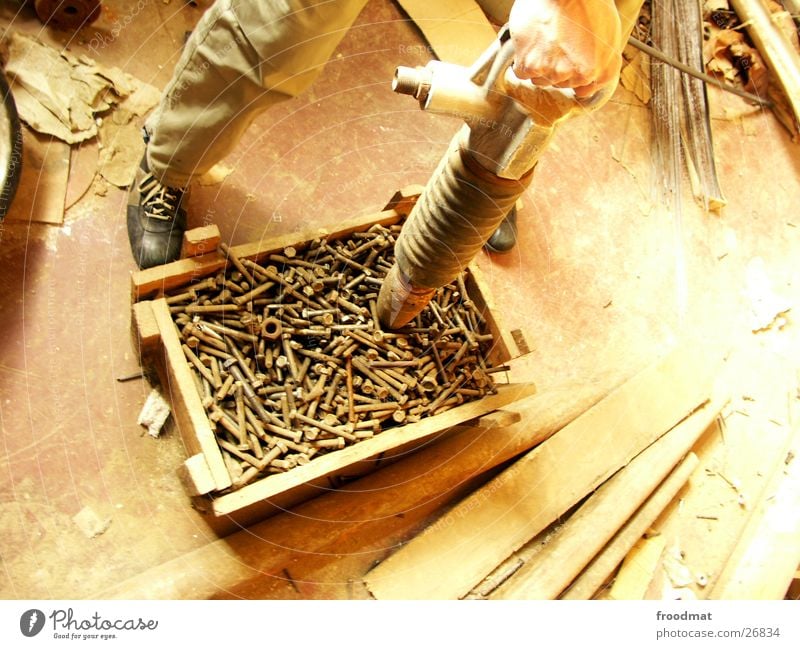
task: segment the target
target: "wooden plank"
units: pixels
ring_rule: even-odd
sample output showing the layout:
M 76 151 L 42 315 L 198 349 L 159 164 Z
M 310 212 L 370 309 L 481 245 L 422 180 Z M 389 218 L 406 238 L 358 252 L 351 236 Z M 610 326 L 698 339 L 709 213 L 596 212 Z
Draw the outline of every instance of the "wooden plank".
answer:
M 709 595 L 709 599 L 783 599 L 793 580 L 800 558 L 800 468 L 797 458 L 787 465 L 785 459 L 789 450 L 797 454 L 800 432 L 799 428 L 793 432 L 788 447 L 779 459 L 756 507 L 745 527 L 733 554 L 729 559 Z
M 356 232 L 362 231 L 367 227 L 377 224 L 388 226 L 398 223 L 407 215 L 400 212 L 396 209 L 354 217 L 343 221 L 333 231 L 323 228 L 319 228 L 301 233 L 292 233 L 264 242 L 254 242 L 233 247 L 233 249 L 240 258 L 246 258 L 258 261 L 269 254 L 289 246 L 294 246 L 300 249 L 304 248 L 310 241 L 316 238 L 326 238 L 330 240 L 334 240 L 346 237 Z
M 451 512 L 367 575 L 367 586 L 377 599 L 449 599 L 461 597 L 503 560 L 601 484 L 672 426 L 696 408 L 710 393 L 710 364 L 697 349 L 689 345 L 674 351 L 661 361 L 647 368 L 545 442 L 530 452 L 481 490 L 468 497 Z
M 221 235 L 217 225 L 212 224 L 205 226 L 191 229 L 184 232 L 180 256 L 183 258 L 199 256 L 216 250 L 221 240 Z
M 167 264 L 142 270 L 132 273 L 131 280 L 132 301 L 136 302 L 143 299 L 151 298 L 175 288 L 186 285 L 192 281 L 211 275 L 225 268 L 227 260 L 216 252 L 204 255 L 183 259 Z
M 620 563 L 635 544 L 675 497 L 688 480 L 700 462 L 694 453 L 690 453 L 658 488 L 637 512 L 615 536 L 602 552 L 598 554 L 564 594 L 562 594 L 561 599 L 574 600 L 584 600 L 591 599 Z
M 682 459 L 717 416 L 725 401 L 719 400 L 713 404 L 709 402 L 658 439 L 606 482 L 555 532 L 546 545 L 492 595 L 492 599 L 555 599 L 617 532 Z
M 666 538 L 660 535 L 640 539 L 626 556 L 615 579 L 608 597 L 613 600 L 640 600 L 644 599 L 666 545 Z
M 424 190 L 424 185 L 414 185 L 407 186 L 397 191 L 386 205 L 383 210 L 395 210 L 406 215 L 410 214 L 419 197 Z
M 663 61 L 652 59 L 651 64 L 651 75 L 652 97 L 651 119 L 653 138 L 652 169 L 658 201 L 676 222 L 680 224 L 682 217 L 682 186 L 680 136 L 682 98 L 680 73 Z M 677 36 L 674 24 L 674 15 L 671 5 L 674 0 L 652 4 L 651 23 L 653 45 L 669 58 L 677 59 Z
M 482 428 L 496 427 L 504 428 L 518 423 L 521 417 L 518 411 L 503 410 L 493 412 L 469 423 L 442 431 L 427 439 L 396 447 L 392 451 L 341 469 L 333 474 L 311 481 L 270 498 L 258 501 L 223 516 L 207 516 L 206 521 L 219 536 L 224 536 L 265 520 L 270 517 L 295 508 L 305 502 L 336 489 L 347 489 L 352 483 L 401 459 L 423 451 L 428 447 L 462 431 L 479 421 Z M 195 508 L 210 515 L 212 499 L 206 496 L 193 499 Z M 537 435 L 530 438 L 540 442 L 544 435 Z M 516 408 L 522 404 L 514 404 Z
M 705 83 L 701 80 L 685 73 L 681 78 L 683 103 L 684 129 L 682 137 L 687 154 L 686 158 L 695 197 L 703 204 L 705 210 L 718 212 L 726 203 L 720 187 L 715 164 L 712 135 Z M 673 25 L 677 38 L 679 60 L 695 70 L 705 70 L 703 58 L 703 22 L 700 3 L 673 1 L 672 6 L 675 18 Z
M 468 272 L 465 276 L 465 282 L 467 290 L 477 309 L 485 318 L 487 331 L 493 335 L 492 347 L 486 355 L 494 364 L 501 364 L 520 355 L 513 350 L 517 349 L 509 328 L 505 324 L 499 309 L 495 305 L 491 296 L 492 294 L 483 272 L 473 260 L 468 267 Z
M 495 30 L 481 9 L 474 0 L 440 0 L 434 3 L 427 0 L 399 0 L 400 5 L 420 29 L 438 58 L 443 61 L 467 66 L 473 63 L 488 46 L 496 36 Z
M 203 454 L 199 453 L 188 458 L 178 470 L 179 476 L 189 494 L 195 496 L 203 495 L 213 491 L 216 487 L 213 477 Z
M 144 364 L 158 351 L 161 340 L 161 336 L 158 325 L 152 310 L 152 304 L 149 300 L 133 304 L 131 312 L 131 334 L 133 346 L 140 358 L 140 363 Z
M 25 221 L 61 225 L 64 221 L 65 204 L 70 166 L 70 146 L 57 138 L 36 132 L 23 125 L 22 130 L 23 139 L 21 169 L 19 182 L 14 199 L 9 208 L 5 218 L 10 221 Z
M 513 6 L 514 0 L 477 0 L 478 4 L 489 18 L 497 24 L 501 25 L 509 21 L 508 20 L 511 8 Z
M 182 260 L 132 273 L 132 300 L 135 302 L 187 284 L 192 281 L 211 275 L 226 267 L 227 258 L 216 251 L 208 254 Z M 314 238 L 327 237 L 332 240 L 347 236 L 370 225 L 377 224 L 390 225 L 398 222 L 406 215 L 393 208 L 376 214 L 364 215 L 345 220 L 334 232 L 319 228 L 298 233 L 289 233 L 276 238 L 233 246 L 231 250 L 239 257 L 257 261 L 269 254 L 282 250 L 288 246 L 301 248 Z
M 800 599 L 800 568 L 795 573 L 789 588 L 787 591 L 785 599 L 794 600 Z
M 494 413 L 468 426 L 458 427 L 453 434 L 372 473 L 339 490 L 330 491 L 291 510 L 280 514 L 151 569 L 101 594 L 100 599 L 207 599 L 219 593 L 229 598 L 248 587 L 248 580 L 259 582 L 265 590 L 269 581 L 286 583 L 285 569 L 290 570 L 295 579 L 321 583 L 320 575 L 345 563 L 354 567 L 349 574 L 364 574 L 371 563 L 380 558 L 445 504 L 468 492 L 474 485 L 473 480 L 540 442 L 541 430 L 527 419 L 509 426 L 507 413 Z
M 387 430 L 376 436 L 340 450 L 328 453 L 315 459 L 311 462 L 286 472 L 269 476 L 229 494 L 213 499 L 212 506 L 213 515 L 223 516 L 244 508 L 256 502 L 271 498 L 313 481 L 335 474 L 343 469 L 416 441 L 423 440 L 439 432 L 510 405 L 535 394 L 534 384 L 509 384 L 498 386 L 498 392 L 411 424 Z
M 191 455 L 203 453 L 217 490 L 222 490 L 231 486 L 232 482 L 226 467 L 209 421 L 205 414 L 192 374 L 182 350 L 177 330 L 174 324 L 165 299 L 161 298 L 152 302 L 152 311 L 160 332 L 164 353 L 164 370 L 166 382 L 162 386 L 170 395 L 170 402 L 179 432 Z

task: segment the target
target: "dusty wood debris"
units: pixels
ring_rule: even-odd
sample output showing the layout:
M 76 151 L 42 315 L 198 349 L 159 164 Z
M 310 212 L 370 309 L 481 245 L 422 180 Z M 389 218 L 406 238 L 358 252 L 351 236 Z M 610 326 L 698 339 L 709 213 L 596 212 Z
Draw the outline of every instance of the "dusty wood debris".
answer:
M 495 392 L 493 374 L 508 368 L 491 366 L 486 356 L 493 343 L 492 334 L 482 333 L 486 321 L 469 298 L 463 275 L 439 290 L 430 305 L 411 324 L 395 332 L 381 331 L 376 314 L 376 301 L 382 280 L 394 261 L 394 242 L 400 227 L 376 225 L 338 241 L 313 240 L 302 253 L 291 247 L 256 262 L 239 257 L 223 243 L 219 249 L 230 260 L 227 270 L 166 296 L 202 401 L 215 432 L 222 453 L 241 467 L 234 477 L 234 490 L 268 474 L 287 471 L 327 452 L 344 448 L 390 427 L 412 422 Z
M 719 0 L 706 0 L 704 7 L 704 60 L 710 73 L 749 92 L 765 97 L 771 102 L 773 112 L 795 141 L 800 137 L 797 114 L 795 84 L 786 85 L 789 74 L 793 74 L 797 66 L 795 53 L 800 53 L 797 27 L 788 9 L 790 4 L 767 0 L 763 2 L 764 13 L 768 16 L 764 22 L 775 30 L 765 42 L 762 32 L 764 26 L 746 15 L 736 13 L 748 10 L 749 4 Z M 751 29 L 762 36 L 755 38 Z
M 740 86 L 745 90 L 766 97 L 769 82 L 767 69 L 760 54 L 752 45 L 742 27 L 737 15 L 726 6 L 706 6 L 704 16 L 704 58 L 708 72 L 716 75 L 729 83 Z
M 81 142 L 98 135 L 98 118 L 114 108 L 123 108 L 127 117 L 145 115 L 158 101 L 159 92 L 156 88 L 140 81 L 118 68 L 103 65 L 86 56 L 75 56 L 67 49 L 59 51 L 31 36 L 9 29 L 0 40 L 0 59 L 11 84 L 20 117 L 35 130 L 54 136 L 70 144 Z M 122 124 L 122 120 L 116 117 L 117 124 Z
M 0 61 L 11 85 L 16 107 L 23 122 L 37 132 L 55 137 L 71 145 L 98 138 L 100 149 L 99 171 L 106 180 L 119 187 L 126 187 L 133 181 L 136 170 L 145 150 L 138 120 L 158 103 L 160 94 L 158 89 L 133 77 L 119 68 L 103 65 L 84 55 L 78 56 L 65 49 L 57 50 L 32 36 L 8 29 L 0 39 Z

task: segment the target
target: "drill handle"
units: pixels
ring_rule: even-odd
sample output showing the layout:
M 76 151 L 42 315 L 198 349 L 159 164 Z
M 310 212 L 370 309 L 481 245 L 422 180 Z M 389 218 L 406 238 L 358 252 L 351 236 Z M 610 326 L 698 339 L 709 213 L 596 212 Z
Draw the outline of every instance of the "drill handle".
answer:
M 514 47 L 507 24 L 492 42 L 469 68 L 455 64 L 433 60 L 423 67 L 412 68 L 404 66 L 397 67 L 392 84 L 393 91 L 415 97 L 424 111 L 460 117 L 468 122 L 475 119 L 503 122 L 511 103 L 515 103 L 537 123 L 554 124 L 576 112 L 592 110 L 602 105 L 611 93 L 603 90 L 588 98 L 578 98 L 572 89 L 539 86 L 516 76 L 513 70 Z
M 496 40 L 484 53 L 494 50 L 496 53 L 485 82 L 487 87 L 504 93 L 522 105 L 533 118 L 541 122 L 544 117 L 549 123 L 554 123 L 574 113 L 597 109 L 604 104 L 614 91 L 614 87 L 606 87 L 588 97 L 578 97 L 573 89 L 538 85 L 529 80 L 518 78 L 513 69 L 515 51 L 507 23 L 500 31 Z M 549 110 L 542 110 L 547 105 Z

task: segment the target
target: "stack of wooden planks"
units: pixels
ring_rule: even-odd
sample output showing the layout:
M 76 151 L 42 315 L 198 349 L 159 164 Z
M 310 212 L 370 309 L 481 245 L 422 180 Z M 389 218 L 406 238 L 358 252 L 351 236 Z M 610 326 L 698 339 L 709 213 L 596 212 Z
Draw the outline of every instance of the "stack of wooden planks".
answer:
M 698 461 L 690 450 L 704 431 L 712 424 L 725 399 L 713 398 L 709 365 L 702 366 L 696 349 L 679 348 L 633 378 L 460 503 L 367 575 L 366 584 L 376 598 L 399 599 L 485 597 L 503 599 L 526 598 L 591 598 L 689 478 Z M 550 527 L 568 514 L 568 518 L 554 530 Z M 551 532 L 543 539 L 537 536 L 547 530 Z

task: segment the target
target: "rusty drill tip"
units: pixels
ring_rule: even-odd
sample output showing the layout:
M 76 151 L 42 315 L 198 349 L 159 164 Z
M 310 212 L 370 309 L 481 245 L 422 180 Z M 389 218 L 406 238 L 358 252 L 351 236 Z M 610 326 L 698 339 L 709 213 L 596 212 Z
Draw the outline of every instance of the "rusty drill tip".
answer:
M 413 285 L 399 268 L 396 263 L 384 279 L 377 301 L 377 314 L 382 325 L 389 329 L 398 329 L 412 321 L 428 304 L 436 292 L 435 288 L 420 287 Z

